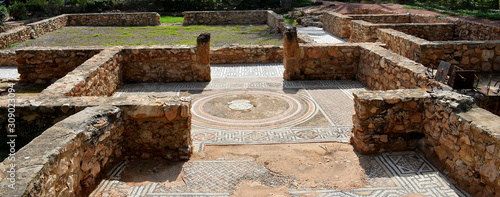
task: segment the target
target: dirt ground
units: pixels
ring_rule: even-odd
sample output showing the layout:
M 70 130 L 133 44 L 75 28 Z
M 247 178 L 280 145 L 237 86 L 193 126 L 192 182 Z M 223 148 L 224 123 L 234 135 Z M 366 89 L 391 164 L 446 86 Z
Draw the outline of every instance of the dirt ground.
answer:
M 437 15 L 445 15 L 445 13 L 435 11 L 431 11 L 414 9 L 407 9 L 402 6 L 404 5 L 396 4 L 369 4 L 353 3 L 349 3 L 334 1 L 322 1 L 324 5 L 318 6 L 312 6 L 301 8 L 302 9 L 308 9 L 324 11 L 335 11 L 341 13 L 346 13 L 351 11 L 355 9 L 380 9 L 397 13 L 410 13 L 430 15 L 434 16 Z M 461 18 L 480 23 L 492 25 L 500 27 L 500 20 L 490 20 L 477 18 L 466 16 L 449 16 L 452 18 Z M 336 6 L 332 6 L 333 3 Z
M 252 160 L 266 167 L 269 171 L 291 179 L 291 184 L 286 186 L 268 186 L 263 183 L 256 181 L 241 181 L 232 195 L 237 196 L 288 196 L 287 192 L 289 188 L 327 188 L 343 190 L 349 190 L 363 187 L 367 184 L 367 180 L 364 168 L 371 156 L 359 155 L 355 153 L 351 145 L 340 143 L 306 143 L 304 144 L 249 145 L 232 145 L 228 146 L 214 145 L 206 146 L 202 152 L 195 153 L 189 161 L 228 159 L 239 159 Z M 184 184 L 183 178 L 183 174 L 181 169 L 184 162 L 170 162 L 163 160 L 140 160 L 131 162 L 122 174 L 121 181 L 131 186 L 145 185 L 150 183 L 155 182 L 168 186 L 178 186 Z M 120 191 L 108 191 L 116 194 Z

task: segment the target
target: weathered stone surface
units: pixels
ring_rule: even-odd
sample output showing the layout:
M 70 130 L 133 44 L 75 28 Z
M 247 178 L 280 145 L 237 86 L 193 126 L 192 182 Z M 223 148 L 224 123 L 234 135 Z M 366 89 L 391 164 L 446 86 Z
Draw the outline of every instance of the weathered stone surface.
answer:
M 155 26 L 161 24 L 160 19 L 160 15 L 155 12 L 134 12 L 130 13 L 100 13 L 78 14 L 66 14 L 67 18 L 67 25 L 72 26 Z
M 183 25 L 212 25 L 235 24 L 266 24 L 268 19 L 268 11 L 264 10 L 250 10 L 248 11 L 191 11 L 183 12 L 184 18 Z
M 235 45 L 226 47 L 212 48 L 210 51 L 210 63 L 215 64 L 234 64 L 257 63 L 281 63 L 283 60 L 283 47 L 279 46 L 275 46 L 247 45 Z
M 475 196 L 490 196 L 500 191 L 498 186 L 500 165 L 500 158 L 498 157 L 500 140 L 500 118 L 483 109 L 476 107 L 471 97 L 448 91 L 439 91 L 430 93 L 420 90 L 371 91 L 354 93 L 356 113 L 353 118 L 354 126 L 351 141 L 357 151 L 364 153 L 378 153 L 388 151 L 407 150 L 417 148 L 417 140 L 420 149 L 439 166 L 463 188 Z M 422 119 L 421 124 L 411 120 L 414 115 L 419 115 Z
M 121 83 L 122 70 L 120 62 L 122 58 L 120 54 L 122 47 L 111 47 L 113 48 L 106 49 L 89 59 L 72 71 L 45 89 L 41 94 L 43 95 L 52 96 L 60 94 L 66 96 L 111 96 L 122 82 Z
M 390 29 L 378 29 L 378 40 L 386 45 L 390 50 L 413 60 L 421 63 L 428 67 L 436 68 L 442 60 L 448 62 L 467 70 L 475 70 L 481 72 L 498 72 L 500 68 L 500 62 L 495 60 L 500 56 L 495 53 L 494 48 L 500 46 L 500 41 L 493 41 L 489 40 L 485 41 L 430 41 L 398 31 Z

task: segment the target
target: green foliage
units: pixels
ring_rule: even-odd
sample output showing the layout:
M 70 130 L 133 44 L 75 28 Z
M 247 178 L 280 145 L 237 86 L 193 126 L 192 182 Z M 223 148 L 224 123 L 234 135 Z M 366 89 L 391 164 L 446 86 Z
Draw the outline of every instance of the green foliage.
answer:
M 10 16 L 14 17 L 17 20 L 23 20 L 27 18 L 28 18 L 28 11 L 26 7 L 25 3 L 20 2 L 16 1 L 8 8 Z
M 297 0 L 293 2 L 291 6 L 294 7 L 303 7 L 307 6 L 314 5 L 314 2 L 313 2 L 309 0 Z
M 279 6 L 280 0 L 158 0 L 159 2 L 166 11 L 185 11 L 208 10 L 235 10 L 233 9 L 242 10 L 246 10 L 262 8 L 262 9 L 269 8 L 274 8 Z
M 28 12 L 29 14 L 30 12 L 33 17 L 39 17 L 48 16 L 48 9 L 47 2 L 44 0 L 28 0 L 25 5 Z
M 500 13 L 499 11 L 480 9 L 448 9 L 448 7 L 441 5 L 429 3 L 418 3 L 418 2 L 413 5 L 406 5 L 403 7 L 410 9 L 419 9 L 437 11 L 447 14 L 452 15 L 460 15 L 476 17 L 480 18 L 484 18 L 492 20 L 500 20 Z
M 5 6 L 1 5 L 3 6 L 0 6 L 0 25 L 3 25 L 5 20 L 8 18 L 8 10 Z

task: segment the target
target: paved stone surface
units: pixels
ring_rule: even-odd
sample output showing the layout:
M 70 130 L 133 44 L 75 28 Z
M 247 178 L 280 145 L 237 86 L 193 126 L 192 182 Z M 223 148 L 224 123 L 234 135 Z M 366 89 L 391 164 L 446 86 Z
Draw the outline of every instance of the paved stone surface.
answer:
M 302 34 L 308 36 L 318 43 L 342 43 L 347 42 L 342 39 L 335 36 L 323 30 L 322 28 L 310 26 L 311 27 L 297 27 L 297 31 Z
M 17 67 L 15 66 L 1 66 L 0 69 L 0 79 L 13 80 L 18 79 L 20 75 L 17 70 Z
M 157 183 L 153 183 L 143 186 L 132 187 L 118 181 L 120 174 L 127 165 L 126 161 L 121 163 L 111 171 L 110 178 L 103 180 L 91 196 L 95 196 L 98 191 L 105 191 L 115 187 L 127 192 L 129 196 L 229 196 L 240 182 L 244 180 L 258 181 L 268 186 L 285 186 L 289 187 L 288 193 L 292 196 L 314 195 L 319 196 L 371 196 L 375 197 L 384 196 L 405 196 L 411 194 L 419 194 L 425 196 L 469 196 L 448 182 L 445 177 L 418 152 L 399 152 L 397 153 L 387 153 L 370 157 L 368 166 L 365 170 L 368 178 L 368 184 L 365 188 L 343 191 L 326 188 L 311 188 L 293 187 L 291 183 L 295 178 L 281 175 L 271 172 L 264 166 L 249 160 L 204 160 L 190 161 L 184 164 L 182 173 L 184 173 L 184 185 L 167 187 Z
M 282 81 L 282 65 L 244 65 L 240 67 L 233 65 L 221 65 L 212 68 L 213 81 L 205 83 L 159 83 L 127 84 L 114 95 L 135 94 L 192 96 L 193 100 L 192 134 L 195 151 L 203 151 L 205 145 L 269 144 L 321 142 L 348 142 L 351 134 L 353 109 L 352 92 L 367 89 L 360 82 L 348 80 L 330 81 L 325 80 L 305 81 Z M 109 177 L 102 182 L 93 194 L 111 189 L 119 189 L 126 192 L 129 196 L 229 196 L 242 180 L 258 181 L 268 186 L 285 186 L 289 188 L 288 193 L 292 196 L 314 195 L 319 196 L 405 196 L 413 193 L 428 196 L 469 196 L 454 186 L 418 152 L 398 152 L 371 156 L 365 171 L 370 183 L 363 188 L 346 191 L 341 191 L 330 188 L 304 188 L 292 186 L 293 177 L 287 177 L 271 172 L 264 166 L 249 160 L 197 160 L 185 162 L 183 169 L 185 185 L 168 187 L 156 183 L 132 187 L 119 181 L 121 173 L 128 163 L 124 161 L 111 171 Z M 233 110 L 239 112 L 258 109 L 259 97 L 278 103 L 287 103 L 288 108 L 282 113 L 254 118 L 250 116 L 232 117 L 215 113 L 210 105 L 219 104 L 220 110 L 230 114 L 232 101 L 248 100 L 253 107 Z M 321 119 L 327 119 L 326 123 L 317 123 Z M 245 94 L 246 98 L 236 98 Z

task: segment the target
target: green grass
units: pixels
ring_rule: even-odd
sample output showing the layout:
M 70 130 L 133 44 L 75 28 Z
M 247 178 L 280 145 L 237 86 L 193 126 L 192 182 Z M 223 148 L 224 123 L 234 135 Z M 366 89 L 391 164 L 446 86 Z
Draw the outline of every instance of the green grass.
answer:
M 15 43 L 14 43 L 6 47 L 7 48 L 9 48 L 17 46 L 21 44 L 22 43 L 17 42 Z
M 29 46 L 105 46 L 148 45 L 196 45 L 196 39 L 202 33 L 206 32 L 211 33 L 211 46 L 222 46 L 231 44 L 250 45 L 264 44 L 267 45 L 282 45 L 282 36 L 275 34 L 269 34 L 269 26 L 265 25 L 244 25 L 214 26 L 194 25 L 188 26 L 172 25 L 170 26 L 155 26 L 133 27 L 66 27 L 58 30 L 58 33 L 50 33 L 33 40 L 29 40 L 20 44 L 18 47 Z
M 466 9 L 451 10 L 444 8 L 446 7 L 435 4 L 430 4 L 420 3 L 416 2 L 415 4 L 411 5 L 404 5 L 404 8 L 411 9 L 418 9 L 425 10 L 438 11 L 446 14 L 453 15 L 470 16 L 479 18 L 483 18 L 493 20 L 500 20 L 500 11 L 488 10 L 482 10 L 476 9 L 478 10 Z
M 168 24 L 183 23 L 184 18 L 182 17 L 165 16 L 161 16 L 160 20 L 162 24 Z

